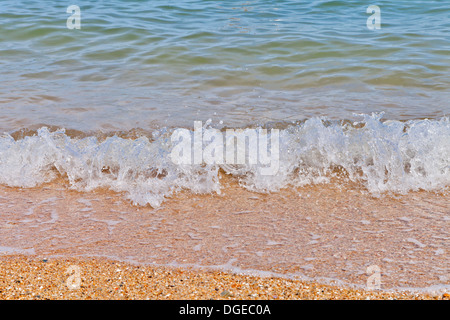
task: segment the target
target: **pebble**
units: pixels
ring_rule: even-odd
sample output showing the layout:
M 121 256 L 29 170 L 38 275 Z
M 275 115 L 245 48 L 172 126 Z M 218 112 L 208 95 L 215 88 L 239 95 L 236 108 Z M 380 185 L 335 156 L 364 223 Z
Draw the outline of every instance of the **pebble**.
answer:
M 233 296 L 229 291 L 225 290 L 223 291 L 222 291 L 220 295 L 223 297 L 231 297 Z

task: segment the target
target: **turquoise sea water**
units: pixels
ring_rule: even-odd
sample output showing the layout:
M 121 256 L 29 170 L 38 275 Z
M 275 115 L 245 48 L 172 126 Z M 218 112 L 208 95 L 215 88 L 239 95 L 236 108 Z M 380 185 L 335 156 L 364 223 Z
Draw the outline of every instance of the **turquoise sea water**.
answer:
M 318 116 L 334 119 L 351 119 L 354 113 L 385 112 L 385 118 L 403 120 L 440 117 L 450 114 L 450 3 L 444 0 L 420 1 L 210 1 L 202 0 L 158 1 L 50 1 L 2 0 L 0 4 L 0 129 L 8 132 L 26 128 L 50 125 L 79 130 L 128 130 L 134 128 L 152 129 L 163 126 L 192 126 L 194 120 L 211 120 L 230 126 L 296 121 Z M 381 29 L 369 30 L 366 20 L 372 15 L 365 12 L 370 4 L 380 7 Z M 77 5 L 81 10 L 80 29 L 69 29 L 66 22 L 72 13 L 65 12 L 70 5 Z
M 450 187 L 450 40 L 450 6 L 448 1 L 246 1 L 85 1 L 70 2 L 2 0 L 0 6 L 0 128 L 5 134 L 0 137 L 0 184 L 32 188 L 59 176 L 66 177 L 72 188 L 88 191 L 102 187 L 126 193 L 135 204 L 157 206 L 168 196 L 183 188 L 198 193 L 214 192 L 220 189 L 219 168 L 237 177 L 244 186 L 257 191 L 275 191 L 290 186 L 329 182 L 333 175 L 341 173 L 374 194 L 389 192 L 404 193 L 415 190 L 442 191 Z M 201 165 L 180 168 L 171 161 L 171 129 L 193 127 L 195 121 L 209 121 L 208 126 L 220 128 L 280 127 L 278 171 L 272 176 L 261 176 L 255 167 L 247 163 L 243 166 Z M 67 7 L 77 5 L 80 11 L 80 29 L 73 29 Z M 375 12 L 367 9 L 371 5 L 379 6 L 379 29 L 368 23 Z

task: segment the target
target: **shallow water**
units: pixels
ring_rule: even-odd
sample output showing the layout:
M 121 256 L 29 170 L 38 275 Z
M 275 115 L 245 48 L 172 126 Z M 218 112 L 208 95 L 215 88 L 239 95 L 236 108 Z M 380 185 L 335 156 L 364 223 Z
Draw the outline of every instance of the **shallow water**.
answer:
M 85 131 L 128 130 L 134 128 L 153 129 L 163 126 L 179 127 L 192 126 L 194 120 L 223 122 L 227 125 L 243 127 L 253 123 L 263 124 L 274 121 L 292 121 L 319 116 L 335 119 L 351 119 L 354 113 L 385 112 L 388 119 L 438 118 L 449 114 L 449 71 L 450 45 L 448 40 L 450 7 L 446 1 L 377 1 L 381 11 L 381 30 L 369 30 L 367 26 L 367 4 L 361 1 L 318 1 L 310 2 L 288 1 L 178 1 L 169 4 L 165 1 L 76 1 L 81 11 L 81 29 L 68 29 L 65 24 L 70 15 L 65 4 L 56 4 L 52 1 L 2 1 L 0 15 L 0 129 L 9 131 L 44 124 Z
M 39 258 L 88 256 L 102 257 L 139 264 L 173 266 L 300 279 L 368 289 L 370 277 L 374 275 L 368 268 L 378 267 L 382 290 L 409 290 L 440 294 L 450 290 L 450 281 L 448 253 L 450 234 L 447 197 L 423 192 L 413 192 L 404 196 L 380 199 L 361 194 L 358 189 L 348 185 L 345 189 L 319 186 L 288 189 L 272 194 L 254 193 L 241 188 L 232 180 L 224 178 L 226 187 L 220 195 L 194 195 L 182 192 L 157 209 L 132 206 L 115 193 L 102 190 L 84 194 L 68 190 L 59 183 L 31 189 L 0 188 L 2 214 L 0 218 L 0 255 L 23 254 L 35 255 Z

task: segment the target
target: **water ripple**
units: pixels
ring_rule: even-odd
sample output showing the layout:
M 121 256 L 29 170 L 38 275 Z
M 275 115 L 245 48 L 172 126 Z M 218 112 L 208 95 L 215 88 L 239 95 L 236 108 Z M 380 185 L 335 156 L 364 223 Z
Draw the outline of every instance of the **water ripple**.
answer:
M 386 116 L 401 119 L 443 116 L 449 114 L 450 60 L 450 45 L 448 41 L 450 7 L 442 1 L 378 2 L 382 16 L 382 29 L 374 31 L 367 29 L 367 5 L 359 1 L 322 1 L 306 2 L 290 1 L 219 1 L 184 0 L 169 4 L 164 1 L 131 1 L 115 0 L 107 2 L 80 0 L 81 16 L 81 30 L 66 29 L 67 6 L 50 1 L 4 0 L 0 17 L 0 63 L 1 67 L 0 96 L 0 129 L 11 130 L 20 114 L 21 124 L 29 125 L 38 122 L 81 129 L 107 126 L 115 128 L 145 126 L 155 122 L 178 126 L 194 120 L 219 117 L 232 125 L 244 125 L 256 119 L 280 120 L 305 118 L 320 115 L 339 118 L 349 118 L 352 112 L 386 111 Z M 86 107 L 97 115 L 80 113 L 76 120 L 59 110 Z M 123 113 L 123 101 L 128 101 L 131 112 Z

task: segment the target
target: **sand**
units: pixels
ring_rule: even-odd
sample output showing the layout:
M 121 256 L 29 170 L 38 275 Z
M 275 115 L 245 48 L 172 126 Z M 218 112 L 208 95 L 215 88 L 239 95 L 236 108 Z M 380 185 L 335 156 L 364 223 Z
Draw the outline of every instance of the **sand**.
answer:
M 12 255 L 2 257 L 0 261 L 0 299 L 17 300 L 23 299 L 54 300 L 89 300 L 93 299 L 108 300 L 211 300 L 229 299 L 238 300 L 312 300 L 320 299 L 357 300 L 367 299 L 386 300 L 432 300 L 449 299 L 450 295 L 429 295 L 407 292 L 388 292 L 377 290 L 358 290 L 309 282 L 272 277 L 260 277 L 238 274 L 166 267 L 162 268 L 130 264 L 106 259 L 83 258 L 71 259 L 62 258 L 54 259 L 40 259 L 30 256 Z
M 450 282 L 448 252 L 449 226 L 448 195 L 419 192 L 397 197 L 374 198 L 353 188 L 308 187 L 271 194 L 257 194 L 231 184 L 222 190 L 221 195 L 200 195 L 180 194 L 168 200 L 159 208 L 132 206 L 122 195 L 103 190 L 81 193 L 57 184 L 27 189 L 0 187 L 0 299 L 293 299 L 446 299 Z M 366 291 L 371 267 L 379 268 L 382 291 Z M 81 285 L 71 291 L 67 285 L 67 270 L 72 264 L 80 274 Z

